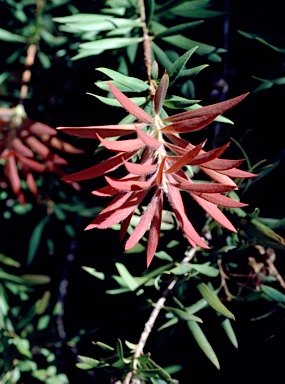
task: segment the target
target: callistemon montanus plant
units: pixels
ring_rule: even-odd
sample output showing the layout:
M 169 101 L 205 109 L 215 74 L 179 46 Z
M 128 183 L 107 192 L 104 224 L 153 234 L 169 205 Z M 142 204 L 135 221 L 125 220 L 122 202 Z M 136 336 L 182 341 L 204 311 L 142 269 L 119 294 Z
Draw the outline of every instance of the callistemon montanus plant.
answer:
M 166 94 L 169 82 L 169 76 L 165 72 L 156 90 L 153 100 L 153 116 L 149 115 L 108 81 L 108 85 L 112 94 L 125 109 L 137 119 L 135 123 L 114 125 L 79 127 L 59 127 L 58 129 L 79 137 L 98 139 L 105 148 L 116 154 L 100 163 L 87 169 L 64 177 L 64 179 L 72 181 L 84 180 L 104 175 L 123 165 L 127 174 L 119 179 L 105 175 L 106 186 L 91 193 L 98 196 L 107 197 L 115 196 L 109 204 L 85 229 L 105 229 L 121 222 L 120 238 L 124 239 L 133 214 L 151 190 L 154 195 L 143 213 L 138 224 L 126 242 L 125 249 L 129 250 L 137 244 L 149 228 L 147 248 L 147 267 L 151 263 L 159 242 L 164 195 L 168 199 L 178 223 L 192 247 L 199 246 L 205 248 L 209 247 L 196 231 L 187 216 L 181 195 L 181 190 L 189 193 L 196 202 L 214 219 L 226 228 L 232 231 L 237 231 L 217 206 L 236 208 L 245 205 L 222 194 L 238 188 L 232 178 L 251 178 L 255 174 L 235 168 L 244 160 L 219 159 L 219 156 L 225 151 L 229 144 L 206 152 L 202 149 L 205 142 L 193 145 L 179 136 L 187 133 L 200 130 L 209 124 L 218 116 L 237 104 L 246 97 L 246 94 L 216 104 L 194 109 L 161 119 L 160 114 Z M 187 165 L 198 166 L 214 182 L 197 183 L 193 182 L 187 173 L 183 170 Z M 131 135 L 136 137 L 120 140 L 106 140 L 106 138 L 126 136 Z

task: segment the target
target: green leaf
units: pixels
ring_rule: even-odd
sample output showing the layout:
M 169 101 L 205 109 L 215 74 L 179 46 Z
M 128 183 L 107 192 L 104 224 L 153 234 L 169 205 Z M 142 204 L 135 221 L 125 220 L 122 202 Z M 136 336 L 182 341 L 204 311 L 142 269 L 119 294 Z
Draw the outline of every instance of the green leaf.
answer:
M 183 320 L 187 321 L 192 320 L 198 322 L 203 323 L 203 320 L 200 318 L 188 312 L 181 309 L 165 306 L 164 305 L 164 309 L 172 313 L 180 319 Z
M 35 228 L 31 235 L 29 243 L 27 261 L 27 265 L 31 264 L 35 256 L 41 241 L 41 237 L 45 226 L 46 224 L 49 220 L 49 216 L 45 216 L 38 224 Z
M 102 102 L 107 105 L 118 107 L 122 107 L 121 103 L 117 100 L 118 99 L 104 97 L 97 95 L 89 93 L 86 94 L 93 96 L 97 98 Z M 146 97 L 138 97 L 134 98 L 128 98 L 132 101 L 137 105 L 140 106 L 146 103 L 147 99 Z
M 217 277 L 219 274 L 219 270 L 209 265 L 207 264 L 209 263 L 204 263 L 206 264 L 190 264 L 192 268 L 200 273 L 201 273 L 207 276 L 212 277 Z
M 15 260 L 11 258 L 4 255 L 5 254 L 0 253 L 0 262 L 6 265 L 11 266 L 18 268 L 22 265 L 21 264 Z
M 145 19 L 146 25 L 150 25 L 149 24 L 152 20 L 154 14 L 155 4 L 155 0 L 145 0 L 144 3 L 145 9 L 145 13 L 146 17 Z
M 285 294 L 283 294 L 279 291 L 272 287 L 266 285 L 262 285 L 262 290 L 268 297 L 274 301 L 281 303 L 285 303 Z
M 32 354 L 30 350 L 30 344 L 28 340 L 27 339 L 23 339 L 19 337 L 14 337 L 13 339 L 9 339 L 9 342 L 15 345 L 20 354 L 21 354 L 26 357 L 31 358 L 32 358 Z
M 139 19 L 133 20 L 135 19 L 115 18 L 106 15 L 104 19 L 97 19 L 96 21 L 78 22 L 71 23 L 70 26 L 77 29 L 81 31 L 107 31 L 120 28 L 131 27 L 136 27 L 140 26 L 140 24 Z
M 117 353 L 121 361 L 125 364 L 129 364 L 131 361 L 130 359 L 126 359 L 124 356 L 122 343 L 120 339 L 117 340 L 116 349 Z
M 104 273 L 96 271 L 96 269 L 94 268 L 83 266 L 82 265 L 82 269 L 83 269 L 90 274 L 101 280 L 105 280 L 105 276 Z
M 96 342 L 94 342 L 94 344 L 105 350 L 112 351 L 114 351 L 114 348 L 102 342 L 98 341 Z
M 227 318 L 223 320 L 221 324 L 226 334 L 231 342 L 234 346 L 236 348 L 238 348 L 238 342 L 234 331 L 232 327 L 231 321 Z
M 10 42 L 16 42 L 27 43 L 27 39 L 24 37 L 20 35 L 12 33 L 8 31 L 1 28 L 0 29 L 0 40 Z
M 106 68 L 98 68 L 95 70 L 97 70 L 105 74 L 118 83 L 122 85 L 128 89 L 128 91 L 138 92 L 145 91 L 149 89 L 149 85 L 143 81 L 139 79 L 132 77 L 124 75 L 116 71 Z M 109 87 L 107 90 L 109 91 Z
M 115 263 L 117 269 L 120 275 L 130 290 L 133 291 L 137 289 L 138 285 L 133 276 L 132 276 L 124 265 L 120 263 Z
M 177 79 L 184 68 L 186 64 L 192 55 L 196 50 L 199 47 L 197 46 L 190 49 L 182 55 L 179 59 L 175 61 L 169 69 L 169 72 L 168 72 L 170 80 L 170 85 L 172 85 L 176 80 Z
M 173 95 L 169 97 L 167 97 L 164 101 L 164 105 L 166 108 L 173 109 L 183 109 L 186 107 L 188 107 L 198 102 L 198 100 L 194 100 L 188 99 L 178 96 Z
M 234 315 L 228 310 L 220 300 L 216 294 L 204 283 L 200 283 L 197 287 L 199 291 L 203 297 L 213 309 L 220 313 L 226 317 L 233 319 L 235 319 Z
M 113 49 L 117 49 L 141 42 L 142 42 L 143 38 L 138 38 L 117 37 L 113 38 L 107 38 L 99 40 L 88 42 L 87 42 L 80 44 L 80 48 L 84 49 L 93 50 L 97 50 L 102 52 L 106 50 Z
M 172 62 L 164 51 L 158 46 L 153 42 L 152 42 L 151 46 L 153 53 L 157 60 L 166 70 L 167 71 L 171 68 L 172 64 Z
M 189 39 L 179 34 L 176 35 L 167 37 L 163 37 L 162 39 L 170 44 L 180 48 L 183 49 L 187 50 L 187 51 L 197 46 L 199 47 L 195 51 L 197 55 L 205 56 L 210 60 L 214 61 L 215 62 L 219 62 L 223 59 L 217 54 L 220 53 L 226 52 L 226 50 L 221 48 L 216 48 L 216 47 L 199 42 Z
M 100 361 L 93 359 L 92 358 L 80 355 L 78 355 L 78 358 L 82 361 L 81 363 L 77 363 L 76 365 L 78 368 L 86 370 L 96 368 L 100 363 Z
M 26 275 L 22 275 L 21 277 L 24 281 L 25 282 L 29 284 L 34 285 L 48 284 L 50 281 L 50 277 L 46 276 L 47 275 L 31 274 L 24 274 Z
M 197 343 L 201 349 L 209 359 L 216 367 L 218 369 L 220 369 L 220 365 L 216 355 L 211 345 L 207 339 L 201 328 L 197 322 L 191 320 L 187 322 L 187 324 L 195 339 Z
M 195 27 L 199 25 L 204 22 L 201 20 L 199 21 L 189 22 L 177 25 L 169 28 L 164 28 L 166 29 L 162 31 L 157 33 L 155 36 L 157 38 L 161 38 L 161 37 L 174 35 L 181 32 L 186 32 L 186 31 Z

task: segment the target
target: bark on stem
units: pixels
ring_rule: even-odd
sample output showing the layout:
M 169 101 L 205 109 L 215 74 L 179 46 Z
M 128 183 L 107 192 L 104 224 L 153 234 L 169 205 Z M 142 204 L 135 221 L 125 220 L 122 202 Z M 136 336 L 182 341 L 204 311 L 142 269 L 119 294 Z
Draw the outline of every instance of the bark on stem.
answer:
M 129 384 L 131 383 L 136 384 L 135 381 L 131 381 L 133 376 L 136 372 L 138 361 L 137 359 L 141 356 L 147 340 L 151 332 L 155 322 L 160 312 L 163 307 L 169 292 L 171 292 L 175 286 L 177 282 L 173 276 L 173 280 L 169 284 L 165 291 L 163 292 L 162 296 L 155 304 L 150 316 L 148 320 L 145 324 L 145 326 L 138 343 L 135 351 L 134 356 L 133 370 L 128 373 L 125 378 L 123 384 Z M 181 261 L 181 265 L 182 264 L 188 263 L 194 256 L 196 252 L 196 248 L 192 248 L 188 253 L 186 257 Z M 137 384 L 140 382 L 136 382 Z
M 149 31 L 146 22 L 146 16 L 145 9 L 144 0 L 138 0 L 140 15 L 143 33 L 143 40 L 144 58 L 147 74 L 148 80 L 150 87 L 150 97 L 153 98 L 155 94 L 155 88 L 151 75 L 152 70 L 151 49 L 151 40 L 149 35 Z

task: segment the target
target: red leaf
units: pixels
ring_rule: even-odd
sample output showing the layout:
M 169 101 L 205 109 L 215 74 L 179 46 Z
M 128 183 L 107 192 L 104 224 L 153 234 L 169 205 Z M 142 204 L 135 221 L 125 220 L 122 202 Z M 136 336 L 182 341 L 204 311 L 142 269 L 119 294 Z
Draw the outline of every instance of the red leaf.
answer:
M 230 177 L 237 178 L 249 178 L 258 176 L 258 175 L 253 173 L 238 169 L 234 168 L 233 169 L 225 170 L 219 170 L 220 173 L 224 175 L 226 175 Z
M 137 150 L 145 146 L 144 142 L 140 139 L 135 139 L 116 141 L 112 141 L 106 140 L 102 138 L 97 134 L 97 137 L 105 148 L 112 151 L 117 152 L 127 152 Z
M 34 153 L 32 152 L 30 148 L 29 148 L 25 145 L 22 142 L 18 137 L 15 137 L 12 141 L 12 145 L 13 149 L 14 149 L 21 155 L 27 157 L 34 157 Z
M 229 177 L 219 172 L 200 166 L 200 169 L 205 173 L 211 178 L 219 183 L 223 184 L 230 185 L 237 187 L 236 183 Z
M 55 129 L 47 125 L 40 122 L 36 122 L 32 124 L 31 124 L 29 128 L 29 131 L 34 134 L 38 136 L 45 135 L 51 136 L 55 136 L 57 133 Z
M 134 247 L 144 235 L 148 227 L 152 220 L 156 210 L 158 203 L 158 194 L 156 193 L 147 207 L 140 220 L 138 224 L 129 238 L 126 243 L 125 247 L 126 251 Z
M 163 200 L 163 191 L 161 190 L 157 192 L 158 194 L 158 200 L 156 208 L 152 222 L 150 227 L 147 246 L 147 266 L 148 268 L 153 258 L 157 248 L 159 240 L 160 235 L 161 223 L 162 216 Z
M 32 171 L 42 173 L 46 171 L 47 169 L 46 165 L 40 163 L 32 159 L 21 156 L 17 156 L 18 158 L 18 162 Z
M 58 127 L 57 129 L 65 132 L 72 135 L 85 138 L 89 138 L 96 139 L 96 134 L 100 135 L 100 137 L 105 138 L 119 136 L 123 136 L 132 133 L 136 132 L 136 125 L 138 128 L 142 128 L 146 125 L 143 123 L 138 123 L 134 124 L 114 125 L 98 126 L 76 127 Z
M 98 225 L 97 226 L 98 229 L 105 229 L 110 227 L 120 222 L 130 215 L 136 208 L 141 202 L 147 194 L 149 190 L 142 190 L 144 191 L 137 192 L 130 197 L 124 204 L 112 212 L 111 214 L 109 213 L 105 220 Z
M 107 185 L 108 186 L 103 187 L 98 190 L 96 190 L 92 191 L 92 194 L 103 197 L 112 196 L 118 193 L 118 190 Z
M 203 198 L 203 199 L 220 206 L 231 208 L 241 208 L 246 206 L 249 204 L 242 203 L 240 202 L 218 193 L 217 194 L 213 193 L 213 194 L 202 193 L 199 197 Z
M 147 124 L 154 124 L 154 121 L 152 117 L 148 115 L 145 111 L 134 103 L 126 96 L 113 85 L 109 82 L 107 82 L 110 89 L 110 90 L 114 96 L 125 109 L 139 120 Z
M 202 247 L 203 248 L 209 248 L 207 244 L 202 240 L 186 216 L 182 199 L 179 190 L 171 185 L 168 185 L 168 197 L 171 205 L 178 221 L 183 231 L 190 240 L 194 243 Z
M 236 187 L 229 185 L 214 183 L 195 183 L 188 181 L 182 179 L 183 178 L 178 178 L 181 180 L 178 181 L 184 180 L 182 182 L 176 183 L 171 183 L 174 187 L 187 191 L 195 193 L 222 193 L 227 192 L 236 188 Z M 175 179 L 179 177 L 175 174 Z
M 25 139 L 26 142 L 29 146 L 31 148 L 43 159 L 47 159 L 48 156 L 52 154 L 48 147 L 39 141 L 39 140 L 32 136 L 30 136 Z
M 53 136 L 52 138 L 48 137 L 49 138 L 43 137 L 41 137 L 41 138 L 43 142 L 47 142 L 49 145 L 57 150 L 63 151 L 63 152 L 71 154 L 81 154 L 85 152 L 85 151 L 76 147 Z
M 131 214 L 129 214 L 129 216 L 124 219 L 121 223 L 120 234 L 120 241 L 122 241 L 125 236 L 127 232 L 127 230 L 129 226 L 134 213 L 135 212 L 131 212 Z
M 202 153 L 195 158 L 191 163 L 191 165 L 197 165 L 211 161 L 217 158 L 227 149 L 230 144 L 230 142 L 219 148 L 216 148 L 207 152 L 202 151 Z
M 138 175 L 144 175 L 153 173 L 157 168 L 157 164 L 141 164 L 128 162 L 124 161 L 124 164 L 127 171 L 133 174 Z
M 226 228 L 234 232 L 237 232 L 233 225 L 219 209 L 217 206 L 212 203 L 207 201 L 200 197 L 194 194 L 191 194 L 192 196 L 203 209 L 214 219 Z
M 25 201 L 23 193 L 21 189 L 21 183 L 16 164 L 16 161 L 14 156 L 10 156 L 7 160 L 6 164 L 5 169 L 7 176 L 9 179 L 11 187 L 18 200 L 21 204 L 25 204 Z
M 154 110 L 155 114 L 159 114 L 160 111 L 163 105 L 164 100 L 166 95 L 169 84 L 169 77 L 167 73 L 168 72 L 165 72 L 160 81 L 154 97 Z
M 244 160 L 244 159 L 237 160 L 221 159 L 215 159 L 206 163 L 203 163 L 203 167 L 219 171 L 224 170 L 226 170 L 234 168 L 240 165 Z
M 161 145 L 161 143 L 153 137 L 146 133 L 141 130 L 142 129 L 137 128 L 136 130 L 139 137 L 147 146 L 152 148 L 155 149 L 159 148 Z
M 96 227 L 101 223 L 109 216 L 111 215 L 111 213 L 115 211 L 121 207 L 133 194 L 132 192 L 127 193 L 121 192 L 117 194 L 117 195 L 110 203 L 108 206 L 103 209 L 100 213 L 85 229 L 86 230 L 88 230 Z
M 243 100 L 249 93 L 245 93 L 237 97 L 218 103 L 199 108 L 194 109 L 168 117 L 162 120 L 165 122 L 179 122 L 186 119 L 190 119 L 199 117 L 204 116 L 215 116 L 219 115 L 223 113 L 237 104 Z
M 125 191 L 137 191 L 145 189 L 149 189 L 153 184 L 154 178 L 154 176 L 148 180 L 146 181 L 140 181 L 138 177 L 134 177 L 130 180 L 131 179 L 125 180 L 119 180 L 105 176 L 105 178 L 108 184 L 112 187 L 118 189 L 116 190 Z
M 123 160 L 127 160 L 129 159 L 137 153 L 137 149 L 136 151 L 129 152 L 121 154 L 121 153 L 118 154 L 96 165 L 89 168 L 63 177 L 63 180 L 74 181 L 86 180 L 100 176 L 117 168 L 123 164 Z
M 179 158 L 179 160 L 175 163 L 168 169 L 165 172 L 166 174 L 175 172 L 186 165 L 192 162 L 193 160 L 198 154 L 202 148 L 202 147 L 204 144 L 204 142 L 195 147 L 194 149 L 189 150 L 186 154 Z
M 208 116 L 208 115 L 197 117 L 195 117 L 191 119 L 179 121 L 170 125 L 166 126 L 160 130 L 163 133 L 186 133 L 196 131 L 201 129 L 205 127 L 211 123 L 218 115 L 219 114 L 216 114 Z

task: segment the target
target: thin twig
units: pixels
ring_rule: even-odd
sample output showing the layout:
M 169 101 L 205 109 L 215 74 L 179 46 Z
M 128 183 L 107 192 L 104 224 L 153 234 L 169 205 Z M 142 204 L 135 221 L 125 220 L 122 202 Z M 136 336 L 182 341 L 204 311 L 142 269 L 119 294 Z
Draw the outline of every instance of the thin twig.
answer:
M 177 282 L 174 276 L 166 289 L 163 293 L 161 298 L 156 302 L 149 318 L 145 325 L 144 329 L 142 333 L 134 354 L 133 370 L 128 372 L 124 380 L 123 384 L 136 383 L 131 381 L 133 376 L 136 372 L 137 367 L 138 363 L 138 359 L 142 354 L 147 340 L 153 328 L 155 322 L 161 310 L 164 306 L 164 304 L 168 295 L 174 288 Z M 185 264 L 189 262 L 194 256 L 196 252 L 196 248 L 192 248 L 187 254 L 187 255 L 181 262 L 181 264 Z

